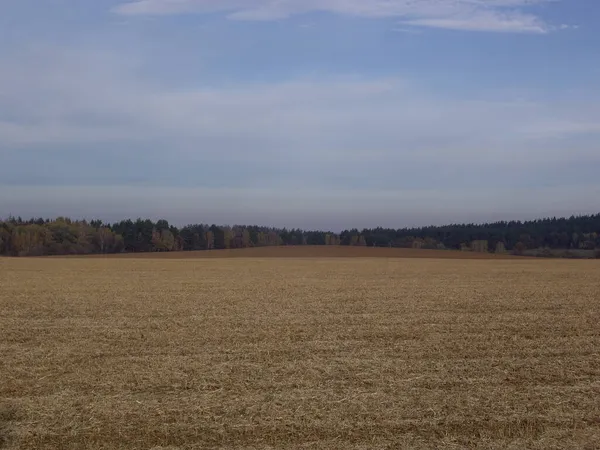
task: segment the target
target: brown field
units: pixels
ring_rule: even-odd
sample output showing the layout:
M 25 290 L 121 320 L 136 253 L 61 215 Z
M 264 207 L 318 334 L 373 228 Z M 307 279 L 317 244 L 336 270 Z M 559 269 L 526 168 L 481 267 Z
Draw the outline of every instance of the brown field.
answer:
M 410 259 L 378 258 L 324 258 L 296 250 L 295 258 L 266 258 L 264 253 L 245 252 L 249 258 L 84 258 L 0 259 L 0 449 L 435 449 L 439 448 L 522 449 L 600 449 L 600 264 L 596 261 L 505 259 Z

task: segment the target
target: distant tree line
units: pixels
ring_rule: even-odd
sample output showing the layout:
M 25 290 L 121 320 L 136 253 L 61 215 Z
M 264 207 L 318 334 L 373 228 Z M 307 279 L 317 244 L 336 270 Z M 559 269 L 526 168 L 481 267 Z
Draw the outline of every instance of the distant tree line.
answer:
M 126 220 L 111 224 L 100 221 L 73 220 L 61 217 L 53 220 L 40 218 L 27 220 L 12 217 L 0 222 L 0 255 L 11 256 L 27 256 L 89 254 L 104 254 L 128 252 L 159 252 L 205 250 L 290 245 L 334 245 L 474 250 L 479 251 L 509 251 L 515 253 L 522 253 L 529 249 L 600 249 L 600 214 L 562 218 L 550 218 L 524 222 L 516 221 L 481 224 L 461 224 L 415 228 L 392 229 L 384 228 L 346 230 L 338 234 L 332 232 L 252 226 L 223 226 L 199 224 L 177 228 L 165 220 L 152 221 L 148 219 Z
M 474 242 L 481 241 L 487 241 L 489 250 L 494 251 L 499 245 L 508 251 L 518 252 L 530 249 L 546 248 L 551 249 L 582 249 L 591 250 L 600 248 L 600 214 L 592 215 L 572 216 L 568 218 L 549 218 L 530 221 L 503 221 L 481 224 L 457 224 L 442 226 L 431 226 L 418 228 L 390 229 L 379 228 L 362 230 L 361 234 L 365 237 L 367 245 L 399 247 L 416 246 L 427 248 L 435 248 L 462 249 Z

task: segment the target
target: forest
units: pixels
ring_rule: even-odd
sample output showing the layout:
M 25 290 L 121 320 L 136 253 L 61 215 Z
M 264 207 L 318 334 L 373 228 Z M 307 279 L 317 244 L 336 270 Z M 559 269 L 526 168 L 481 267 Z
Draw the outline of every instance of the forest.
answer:
M 397 229 L 383 228 L 345 230 L 340 233 L 255 226 L 222 226 L 202 224 L 189 225 L 179 228 L 164 220 L 153 221 L 148 219 L 126 220 L 111 224 L 98 220 L 74 220 L 63 217 L 52 219 L 37 218 L 27 220 L 13 217 L 0 221 L 0 256 L 30 256 L 183 251 L 189 251 L 269 246 L 330 245 L 392 247 L 471 250 L 523 254 L 532 249 L 596 250 L 600 248 L 600 214 L 574 216 L 567 218 L 548 218 L 530 221 L 504 221 L 480 224 L 458 224 Z M 600 249 L 595 255 L 600 258 Z

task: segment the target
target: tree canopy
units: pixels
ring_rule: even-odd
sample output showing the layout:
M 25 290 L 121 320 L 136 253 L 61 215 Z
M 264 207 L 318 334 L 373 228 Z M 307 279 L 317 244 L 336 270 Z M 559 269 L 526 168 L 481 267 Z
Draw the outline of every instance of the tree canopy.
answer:
M 54 255 L 186 251 L 288 245 L 330 245 L 462 249 L 469 249 L 477 251 L 507 251 L 519 253 L 529 249 L 600 249 L 600 214 L 556 218 L 549 218 L 530 221 L 504 221 L 480 224 L 458 224 L 397 229 L 383 228 L 343 230 L 340 234 L 329 231 L 310 231 L 259 226 L 224 226 L 201 224 L 188 225 L 181 228 L 171 225 L 167 220 L 129 219 L 111 224 L 96 220 L 91 221 L 77 220 L 61 217 L 54 219 L 35 218 L 27 220 L 12 217 L 0 222 L 0 255 L 11 256 L 31 256 Z

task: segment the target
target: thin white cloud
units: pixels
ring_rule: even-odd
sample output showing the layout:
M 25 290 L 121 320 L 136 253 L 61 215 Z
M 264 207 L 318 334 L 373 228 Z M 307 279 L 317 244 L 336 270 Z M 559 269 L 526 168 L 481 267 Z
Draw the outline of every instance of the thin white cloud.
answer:
M 501 14 L 496 12 L 485 11 L 469 15 L 465 15 L 456 17 L 417 19 L 404 22 L 411 25 L 454 30 L 473 31 L 506 32 L 509 33 L 519 32 L 544 34 L 551 28 L 535 16 L 518 13 L 508 14 Z
M 224 12 L 229 18 L 239 20 L 276 20 L 299 14 L 318 11 L 352 16 L 376 18 L 393 17 L 401 18 L 404 23 L 420 26 L 472 31 L 544 33 L 555 28 L 548 25 L 539 17 L 521 12 L 518 8 L 526 8 L 552 0 L 368 0 L 218 0 L 136 0 L 120 4 L 113 10 L 117 13 L 125 15 L 157 15 Z
M 360 78 L 300 79 L 260 85 L 254 84 L 225 87 L 176 89 L 155 85 L 147 78 L 140 77 L 132 61 L 87 50 L 82 53 L 47 47 L 42 51 L 21 52 L 6 63 L 7 70 L 0 73 L 0 148 L 29 147 L 110 143 L 146 142 L 151 148 L 156 140 L 169 143 L 169 152 L 184 161 L 188 158 L 248 159 L 264 165 L 283 159 L 320 160 L 334 171 L 337 160 L 358 170 L 364 160 L 404 164 L 441 161 L 451 155 L 450 165 L 462 162 L 537 164 L 541 157 L 546 161 L 560 161 L 570 158 L 594 156 L 596 149 L 585 144 L 569 150 L 546 145 L 554 138 L 599 132 L 600 111 L 594 98 L 560 102 L 511 100 L 503 93 L 478 100 L 431 93 L 417 82 L 394 77 L 369 79 Z M 217 138 L 221 150 L 216 155 L 211 147 Z
M 539 123 L 527 124 L 523 126 L 522 132 L 524 135 L 532 138 L 547 139 L 551 137 L 558 138 L 566 137 L 575 135 L 590 134 L 596 134 L 600 133 L 600 119 L 595 117 L 596 121 L 588 121 L 583 118 L 579 121 L 566 119 L 558 120 L 549 120 Z

